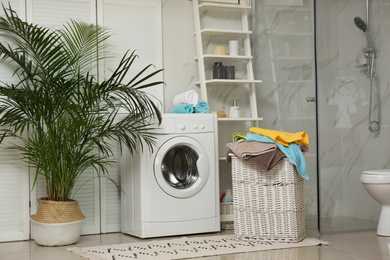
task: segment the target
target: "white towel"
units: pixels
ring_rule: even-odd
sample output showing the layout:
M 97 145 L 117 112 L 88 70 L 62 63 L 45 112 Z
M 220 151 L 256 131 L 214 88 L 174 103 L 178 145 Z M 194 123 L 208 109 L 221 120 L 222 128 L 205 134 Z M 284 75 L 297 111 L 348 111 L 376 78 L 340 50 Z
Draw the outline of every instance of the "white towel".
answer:
M 175 96 L 173 99 L 173 105 L 176 106 L 183 104 L 189 104 L 195 107 L 198 103 L 199 98 L 197 92 L 193 90 L 189 90 L 189 91 L 184 92 Z

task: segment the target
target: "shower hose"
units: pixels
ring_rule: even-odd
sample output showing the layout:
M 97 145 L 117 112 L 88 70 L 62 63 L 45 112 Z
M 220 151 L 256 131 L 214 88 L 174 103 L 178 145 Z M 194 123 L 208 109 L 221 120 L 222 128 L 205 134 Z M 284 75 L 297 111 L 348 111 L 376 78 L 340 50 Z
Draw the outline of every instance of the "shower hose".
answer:
M 370 88 L 369 109 L 368 121 L 369 125 L 369 131 L 373 133 L 379 133 L 380 129 L 381 108 L 380 101 L 380 88 L 378 76 L 372 71 L 371 73 L 372 73 L 370 77 Z M 372 100 L 373 96 L 374 80 L 375 82 L 376 91 L 377 99 L 377 120 L 372 120 L 371 113 L 372 115 L 373 104 Z

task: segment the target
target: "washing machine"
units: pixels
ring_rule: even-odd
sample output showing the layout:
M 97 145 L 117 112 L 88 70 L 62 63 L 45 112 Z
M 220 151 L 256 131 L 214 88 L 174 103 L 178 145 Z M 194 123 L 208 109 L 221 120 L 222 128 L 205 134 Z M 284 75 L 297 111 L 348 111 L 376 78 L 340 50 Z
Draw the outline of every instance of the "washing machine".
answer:
M 121 156 L 122 210 L 122 232 L 128 234 L 142 238 L 158 237 L 220 231 L 219 200 L 218 150 L 217 141 L 217 120 L 215 114 L 163 114 L 162 123 L 156 133 L 156 146 L 153 152 L 145 151 L 132 155 L 125 149 Z

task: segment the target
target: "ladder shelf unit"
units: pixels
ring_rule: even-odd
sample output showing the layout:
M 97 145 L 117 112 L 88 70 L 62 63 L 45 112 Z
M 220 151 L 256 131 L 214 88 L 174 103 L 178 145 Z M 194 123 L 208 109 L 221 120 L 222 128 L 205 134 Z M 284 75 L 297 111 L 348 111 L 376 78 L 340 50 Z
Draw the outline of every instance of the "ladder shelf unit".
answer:
M 255 80 L 253 70 L 253 58 L 251 48 L 251 37 L 252 33 L 249 29 L 248 13 L 251 9 L 251 6 L 246 4 L 246 1 L 239 1 L 242 3 L 230 4 L 205 2 L 197 0 L 193 0 L 194 23 L 195 29 L 195 34 L 197 50 L 197 57 L 194 59 L 198 61 L 199 75 L 199 82 L 195 83 L 200 87 L 201 96 L 202 100 L 208 102 L 208 93 L 207 89 L 211 87 L 243 87 L 248 88 L 250 116 L 239 118 L 218 118 L 219 121 L 252 121 L 255 125 L 263 119 L 258 117 L 256 94 L 256 85 L 263 82 L 260 80 Z M 232 55 L 217 55 L 205 50 L 204 42 L 206 37 L 212 37 L 211 41 L 217 37 L 239 38 L 244 50 L 244 54 Z M 235 79 L 214 79 L 206 77 L 206 73 L 211 74 L 211 70 L 205 67 L 212 62 L 221 61 L 223 60 L 234 64 L 239 63 L 243 64 L 244 77 Z M 241 26 L 241 29 L 233 28 L 214 28 L 211 26 L 206 26 L 202 24 L 202 17 L 208 16 L 208 12 L 234 13 L 240 16 L 239 22 Z
M 256 86 L 263 82 L 254 78 L 253 65 L 253 56 L 251 48 L 251 41 L 252 33 L 249 29 L 249 25 L 248 14 L 252 7 L 243 0 L 230 4 L 205 2 L 197 0 L 192 0 L 193 4 L 194 20 L 197 55 L 195 59 L 198 63 L 199 73 L 199 81 L 195 84 L 200 87 L 201 99 L 209 104 L 208 95 L 209 90 L 211 102 L 214 108 L 218 108 L 215 100 L 221 96 L 225 97 L 224 104 L 228 98 L 234 96 L 235 100 L 239 96 L 243 98 L 241 108 L 245 107 L 245 114 L 241 114 L 240 117 L 235 117 L 217 118 L 220 126 L 219 129 L 224 129 L 228 128 L 231 132 L 236 127 L 240 128 L 244 125 L 252 125 L 257 126 L 264 118 L 258 117 L 256 93 Z M 213 62 L 221 62 L 234 66 L 235 75 L 232 80 L 225 77 L 215 79 L 212 75 L 212 66 Z M 221 203 L 221 213 L 220 218 L 222 227 L 230 227 L 234 220 L 232 203 Z M 214 54 L 213 47 L 221 45 L 225 45 L 228 40 L 237 40 L 239 47 L 238 52 L 229 52 L 229 55 Z M 231 142 L 231 137 L 230 133 L 219 131 L 219 145 L 224 146 L 223 142 Z M 230 166 L 220 164 L 220 174 L 228 173 L 230 170 Z M 220 185 L 231 188 L 231 184 L 225 181 L 232 178 L 219 178 L 225 180 L 224 184 L 222 180 Z M 226 157 L 220 154 L 217 158 L 220 162 L 224 161 Z M 213 23 L 213 19 L 217 20 L 217 23 Z M 220 18 L 223 17 L 222 24 Z

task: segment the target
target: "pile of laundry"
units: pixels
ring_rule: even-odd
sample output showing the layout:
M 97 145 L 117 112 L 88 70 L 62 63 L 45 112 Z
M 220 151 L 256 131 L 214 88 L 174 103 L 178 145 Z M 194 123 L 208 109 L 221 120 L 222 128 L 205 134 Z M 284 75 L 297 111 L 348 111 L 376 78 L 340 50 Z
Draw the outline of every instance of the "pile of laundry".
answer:
M 298 172 L 303 178 L 307 180 L 309 179 L 307 167 L 303 152 L 307 152 L 309 149 L 309 138 L 306 132 L 302 132 L 292 133 L 273 130 L 264 129 L 256 127 L 251 127 L 247 133 L 233 133 L 232 137 L 233 142 L 226 145 L 229 150 L 226 159 L 227 162 L 231 162 L 231 158 L 229 154 L 233 154 L 242 160 L 246 160 L 257 166 L 261 169 L 267 171 L 271 169 L 285 158 L 287 158 L 294 165 L 295 165 Z
M 172 108 L 171 113 L 205 113 L 209 110 L 209 106 L 208 105 L 205 101 L 200 101 L 199 103 L 199 97 L 196 91 L 192 90 L 190 90 L 179 94 L 174 97 L 173 102 L 174 107 Z

